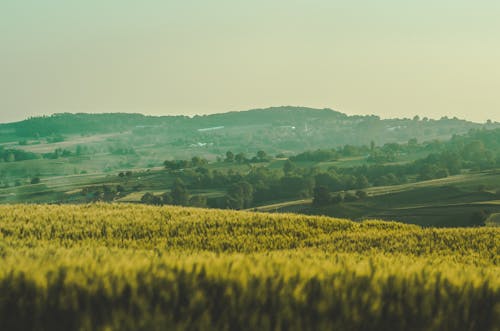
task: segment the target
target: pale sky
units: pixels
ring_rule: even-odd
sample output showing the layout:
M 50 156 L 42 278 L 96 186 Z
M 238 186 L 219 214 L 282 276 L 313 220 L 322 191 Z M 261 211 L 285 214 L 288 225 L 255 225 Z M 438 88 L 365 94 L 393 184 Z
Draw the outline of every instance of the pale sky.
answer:
M 416 114 L 433 118 L 452 116 L 482 122 L 488 119 L 500 121 L 500 0 L 251 0 L 140 0 L 0 0 L 0 122 L 19 120 L 28 116 L 64 112 L 136 112 L 159 115 L 176 114 L 200 114 L 284 105 L 295 105 L 334 109 L 350 114 L 376 114 L 382 117 L 412 117 Z

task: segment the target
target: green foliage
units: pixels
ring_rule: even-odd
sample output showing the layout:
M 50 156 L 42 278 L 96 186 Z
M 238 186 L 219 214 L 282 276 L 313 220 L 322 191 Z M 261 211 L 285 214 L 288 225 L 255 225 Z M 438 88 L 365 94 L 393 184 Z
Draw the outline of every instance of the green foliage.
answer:
M 25 151 L 23 150 L 11 149 L 6 149 L 5 150 L 3 146 L 0 146 L 0 163 L 1 161 L 8 162 L 16 162 L 29 160 L 33 160 L 39 158 L 40 158 L 40 156 L 34 153 Z
M 249 160 L 247 159 L 245 154 L 243 153 L 240 153 L 236 154 L 234 158 L 236 162 L 241 163 L 239 164 L 243 163 L 247 163 Z
M 252 185 L 247 182 L 243 181 L 229 186 L 228 191 L 226 196 L 227 202 L 227 207 L 231 209 L 243 209 L 251 207 L 252 203 L 253 195 L 253 189 Z
M 65 141 L 65 138 L 60 134 L 56 134 L 52 133 L 51 135 L 46 138 L 47 143 L 49 144 L 53 143 L 57 143 Z
M 141 203 L 152 205 L 161 205 L 163 204 L 163 200 L 162 197 L 154 195 L 154 194 L 148 192 L 143 195 L 141 199 Z
M 187 191 L 186 187 L 182 180 L 181 180 L 177 178 L 174 182 L 174 183 L 171 190 L 172 203 L 175 205 L 188 205 L 189 199 L 189 195 Z
M 296 167 L 294 163 L 288 159 L 287 159 L 284 164 L 283 167 L 283 171 L 285 175 L 285 176 L 289 176 L 293 171 Z
M 232 162 L 234 161 L 234 157 L 235 157 L 233 152 L 229 151 L 227 151 L 226 154 L 225 162 Z
M 319 149 L 321 150 L 311 151 L 307 151 L 300 153 L 297 155 L 291 157 L 290 160 L 293 161 L 316 161 L 314 162 L 332 161 L 338 159 L 338 153 L 334 150 L 323 150 Z
M 86 202 L 99 202 L 97 201 L 106 202 L 112 202 L 121 195 L 122 195 L 125 190 L 123 186 L 119 185 L 115 186 L 107 185 L 102 185 L 100 186 L 89 186 L 82 189 L 81 194 L 86 197 Z M 146 202 L 147 198 L 143 201 Z
M 163 162 L 163 163 L 166 169 L 171 171 L 192 168 L 197 167 L 199 168 L 207 165 L 209 162 L 205 159 L 197 156 L 193 156 L 190 160 L 171 160 L 173 161 L 167 160 Z
M 328 188 L 320 185 L 315 187 L 314 190 L 313 204 L 317 206 L 323 206 L 327 205 L 331 203 L 331 194 Z

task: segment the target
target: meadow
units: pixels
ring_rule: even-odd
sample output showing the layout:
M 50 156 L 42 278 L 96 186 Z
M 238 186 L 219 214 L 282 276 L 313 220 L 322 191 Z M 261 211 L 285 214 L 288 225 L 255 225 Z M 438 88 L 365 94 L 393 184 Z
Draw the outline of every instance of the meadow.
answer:
M 22 205 L 0 206 L 0 330 L 7 330 L 380 330 L 500 330 L 500 227 L 457 228 L 427 228 L 393 222 L 371 221 L 358 222 L 317 216 L 277 214 L 120 204 L 91 204 L 87 205 Z

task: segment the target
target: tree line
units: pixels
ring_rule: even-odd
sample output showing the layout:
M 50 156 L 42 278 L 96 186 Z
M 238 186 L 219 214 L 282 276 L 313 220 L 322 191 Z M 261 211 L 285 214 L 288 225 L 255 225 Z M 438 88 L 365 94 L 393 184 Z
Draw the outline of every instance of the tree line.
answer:
M 419 145 L 414 139 L 404 144 L 387 144 L 380 147 L 372 146 L 346 146 L 339 150 L 305 152 L 289 158 L 284 163 L 281 169 L 272 169 L 263 165 L 249 163 L 245 171 L 233 169 L 210 169 L 206 160 L 196 157 L 190 160 L 166 161 L 165 166 L 177 178 L 170 191 L 159 198 L 150 193 L 143 197 L 142 202 L 152 204 L 166 204 L 189 205 L 216 208 L 245 209 L 272 202 L 313 197 L 315 204 L 320 205 L 340 202 L 346 199 L 366 199 L 365 187 L 395 185 L 410 182 L 441 178 L 461 173 L 464 169 L 481 170 L 497 168 L 500 164 L 500 129 L 488 131 L 475 130 L 466 135 L 456 136 L 446 142 L 431 142 Z M 368 162 L 360 166 L 346 167 L 330 167 L 324 170 L 314 166 L 302 167 L 300 161 L 330 160 L 333 156 L 358 155 L 366 153 Z M 385 164 L 378 162 L 369 162 L 375 155 L 408 153 L 412 151 L 433 150 L 425 157 L 401 164 Z M 212 189 L 225 191 L 225 196 L 208 198 L 201 196 L 190 196 L 189 190 Z M 237 162 L 234 153 L 227 152 L 225 162 Z M 268 158 L 267 154 L 258 152 L 256 160 Z

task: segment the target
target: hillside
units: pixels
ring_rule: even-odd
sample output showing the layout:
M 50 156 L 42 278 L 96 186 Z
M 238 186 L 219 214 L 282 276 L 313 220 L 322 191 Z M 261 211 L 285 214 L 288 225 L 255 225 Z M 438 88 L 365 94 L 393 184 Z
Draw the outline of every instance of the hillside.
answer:
M 94 204 L 77 206 L 14 205 L 0 207 L 0 328 L 4 330 L 27 329 L 76 330 L 204 329 L 209 330 L 235 329 L 240 330 L 332 330 L 498 330 L 500 302 L 499 256 L 500 228 L 423 229 L 417 226 L 375 221 L 356 223 L 347 220 L 285 214 L 276 215 L 229 211 L 147 206 Z
M 341 202 L 318 206 L 313 205 L 312 199 L 304 199 L 260 206 L 252 209 L 263 212 L 300 213 L 310 215 L 324 215 L 335 217 L 348 218 L 359 221 L 372 218 L 415 224 L 422 226 L 441 227 L 483 226 L 491 215 L 493 221 L 495 215 L 500 214 L 500 174 L 496 171 L 486 171 L 472 174 L 464 174 L 414 183 L 374 187 L 365 189 L 366 197 L 354 199 L 345 199 Z M 355 197 L 355 191 L 341 192 L 348 197 Z
M 327 215 L 358 220 L 373 218 L 413 223 L 425 226 L 482 226 L 490 215 L 499 213 L 500 179 L 498 170 L 500 163 L 500 129 L 487 130 L 483 128 L 463 135 L 455 135 L 449 140 L 420 142 L 415 138 L 403 143 L 355 145 L 308 150 L 293 155 L 273 154 L 261 149 L 254 154 L 228 150 L 214 160 L 199 153 L 216 147 L 177 148 L 185 153 L 186 158 L 172 159 L 171 146 L 156 144 L 135 148 L 134 139 L 128 145 L 118 136 L 111 134 L 73 137 L 58 143 L 22 144 L 0 147 L 0 203 L 64 203 L 79 204 L 98 201 L 236 209 L 256 209 L 266 211 L 284 211 Z
M 210 145 L 209 152 L 214 153 L 218 148 L 242 151 L 254 151 L 264 148 L 271 152 L 301 151 L 310 148 L 333 147 L 349 144 L 355 145 L 368 144 L 372 141 L 378 144 L 390 142 L 405 142 L 410 139 L 427 140 L 448 138 L 455 134 L 460 134 L 486 125 L 463 120 L 443 118 L 439 120 L 419 119 L 381 119 L 376 116 L 351 116 L 329 109 L 317 109 L 288 106 L 190 117 L 184 116 L 147 116 L 139 114 L 75 114 L 65 113 L 42 117 L 35 117 L 19 122 L 0 125 L 0 142 L 18 141 L 22 140 L 42 143 L 46 141 L 57 141 L 73 136 L 92 136 L 112 133 L 122 143 L 132 143 L 132 147 L 137 148 L 150 144 L 161 144 L 179 148 L 185 148 L 198 143 Z M 500 123 L 488 123 L 489 128 L 499 127 Z

